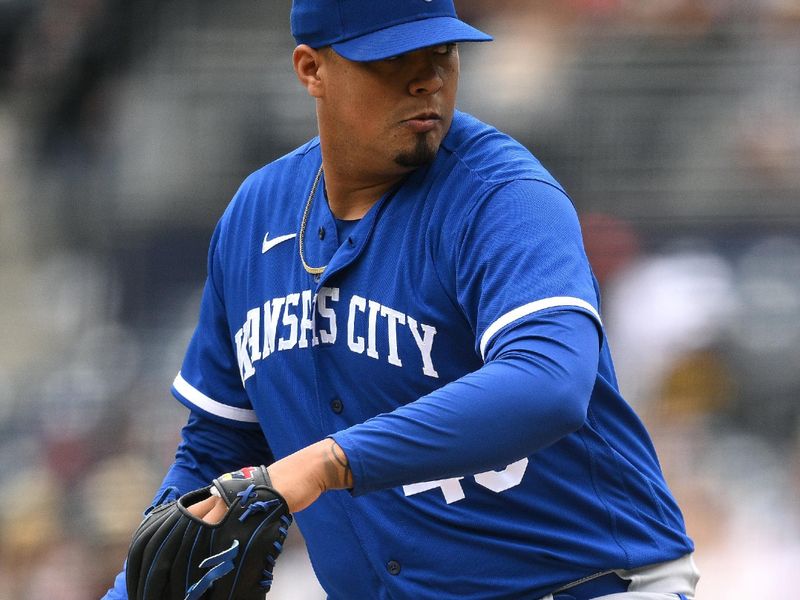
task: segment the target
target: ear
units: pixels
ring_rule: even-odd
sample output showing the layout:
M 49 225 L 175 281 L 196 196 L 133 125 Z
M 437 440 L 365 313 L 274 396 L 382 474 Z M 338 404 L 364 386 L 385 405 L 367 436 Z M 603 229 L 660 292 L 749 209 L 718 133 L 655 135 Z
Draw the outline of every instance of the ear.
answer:
M 312 97 L 318 98 L 322 96 L 322 83 L 319 72 L 323 58 L 323 53 L 304 44 L 296 47 L 293 53 L 293 66 L 298 79 Z

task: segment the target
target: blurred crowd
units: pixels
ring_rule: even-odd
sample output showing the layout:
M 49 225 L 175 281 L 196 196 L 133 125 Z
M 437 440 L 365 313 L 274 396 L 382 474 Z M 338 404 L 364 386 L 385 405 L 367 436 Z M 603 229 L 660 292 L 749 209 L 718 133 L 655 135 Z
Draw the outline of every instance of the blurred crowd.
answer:
M 0 16 L 0 468 L 0 600 L 99 599 L 123 562 L 128 539 L 172 459 L 185 411 L 167 393 L 193 329 L 212 227 L 244 175 L 314 136 L 313 105 L 293 78 L 287 1 L 1 0 Z M 702 575 L 698 600 L 790 597 L 786 587 L 800 569 L 800 173 L 800 0 L 457 0 L 461 15 L 497 37 L 493 44 L 462 48 L 461 107 L 521 139 L 568 189 L 580 213 L 590 259 L 604 290 L 603 312 L 623 391 L 652 431 L 669 482 L 682 504 Z M 295 529 L 276 577 L 274 600 L 323 599 Z

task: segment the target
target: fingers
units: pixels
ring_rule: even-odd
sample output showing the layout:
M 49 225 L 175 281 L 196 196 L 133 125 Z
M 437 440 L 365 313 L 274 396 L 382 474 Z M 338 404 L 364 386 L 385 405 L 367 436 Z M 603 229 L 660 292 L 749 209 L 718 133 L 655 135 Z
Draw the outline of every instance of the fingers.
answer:
M 188 507 L 187 508 L 190 513 L 199 518 L 204 519 L 214 506 L 215 502 L 218 498 L 211 496 L 211 497 L 196 503 Z
M 211 524 L 215 524 L 222 521 L 227 512 L 228 508 L 223 499 L 221 498 L 213 497 L 215 503 L 207 515 L 202 519 Z
M 210 524 L 216 524 L 221 522 L 227 512 L 227 506 L 222 498 L 216 496 L 211 496 L 186 508 L 193 515 Z

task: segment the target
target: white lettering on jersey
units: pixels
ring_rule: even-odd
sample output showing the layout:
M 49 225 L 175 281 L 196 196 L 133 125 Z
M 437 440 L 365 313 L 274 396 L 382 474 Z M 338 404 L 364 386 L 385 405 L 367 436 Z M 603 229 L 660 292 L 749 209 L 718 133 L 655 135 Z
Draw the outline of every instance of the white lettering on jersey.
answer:
M 386 306 L 382 306 L 381 311 L 381 316 L 387 317 L 389 350 L 388 363 L 401 367 L 402 363 L 398 354 L 397 341 L 397 327 L 398 323 L 402 325 L 405 324 L 406 318 L 405 314 L 390 308 Z
M 369 300 L 368 329 L 368 336 L 367 355 L 374 359 L 378 359 L 379 357 L 376 346 L 377 330 L 377 317 L 380 311 L 381 304 L 373 300 Z
M 335 344 L 338 335 L 337 308 L 340 297 L 340 288 L 321 287 L 316 295 L 310 289 L 267 300 L 261 308 L 248 310 L 244 325 L 233 335 L 242 382 L 254 375 L 256 362 L 265 359 L 277 351 L 304 349 L 322 344 Z M 404 313 L 375 301 L 354 294 L 349 301 L 347 320 L 347 347 L 353 353 L 366 355 L 380 361 L 379 347 L 383 348 L 384 338 L 388 353 L 385 360 L 395 367 L 403 367 L 403 350 L 407 353 L 415 346 L 420 353 L 423 375 L 435 378 L 439 377 L 432 360 L 432 350 L 436 327 L 419 322 Z M 366 331 L 366 336 L 356 334 L 357 330 Z M 410 333 L 404 333 L 404 324 Z
M 434 378 L 438 378 L 439 376 L 433 365 L 431 354 L 434 336 L 437 332 L 436 328 L 430 325 L 421 324 L 423 335 L 420 334 L 417 328 L 418 324 L 416 320 L 409 316 L 407 318 L 408 326 L 420 351 L 423 363 L 423 373 Z
M 526 457 L 512 464 L 500 471 L 492 470 L 474 475 L 476 483 L 496 493 L 500 493 L 517 486 L 521 484 L 530 460 Z M 466 498 L 461 481 L 464 477 L 458 477 L 427 482 L 422 482 L 403 486 L 404 495 L 410 496 L 434 489 L 441 488 L 445 501 L 449 504 Z
M 248 311 L 246 320 L 242 328 L 238 330 L 235 336 L 235 342 L 240 373 L 243 382 L 254 374 L 253 361 L 260 360 L 261 356 L 260 345 L 260 309 L 253 309 Z
M 328 299 L 338 303 L 339 297 L 339 288 L 332 288 L 322 287 L 317 296 L 317 304 L 319 316 L 328 320 L 328 330 L 320 329 L 318 331 L 320 340 L 324 344 L 331 344 L 335 343 L 337 335 L 337 329 L 336 314 L 332 307 L 328 307 Z
M 278 342 L 278 350 L 283 351 L 294 348 L 297 343 L 298 329 L 298 319 L 297 315 L 290 311 L 290 306 L 298 307 L 301 294 L 293 293 L 286 296 L 282 324 L 290 328 L 288 338 L 281 337 Z
M 308 340 L 307 333 L 312 332 L 312 345 L 316 345 L 314 341 L 315 336 L 313 332 L 314 328 L 314 324 L 312 318 L 312 294 L 311 290 L 306 290 L 301 293 L 302 301 L 302 316 L 300 321 L 298 347 L 303 348 L 308 348 Z
M 313 294 L 312 298 L 311 296 L 310 306 L 312 325 L 312 346 L 316 346 L 320 343 L 319 341 L 317 325 L 317 321 L 318 311 L 314 309 L 318 306 L 318 294 Z
M 276 298 L 264 304 L 264 344 L 263 357 L 265 358 L 274 352 L 276 347 L 275 345 L 280 313 L 286 298 Z
M 364 352 L 365 341 L 363 337 L 354 335 L 355 327 L 356 311 L 365 312 L 366 306 L 366 299 L 356 295 L 352 296 L 350 304 L 348 318 L 348 347 L 352 352 L 360 354 Z

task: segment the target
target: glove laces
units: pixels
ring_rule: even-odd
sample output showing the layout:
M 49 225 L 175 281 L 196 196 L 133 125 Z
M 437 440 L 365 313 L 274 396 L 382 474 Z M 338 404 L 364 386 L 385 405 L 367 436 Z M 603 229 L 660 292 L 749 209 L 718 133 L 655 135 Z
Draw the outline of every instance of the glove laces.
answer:
M 288 533 L 288 529 L 293 520 L 291 516 L 280 516 L 281 526 L 279 529 L 279 539 L 274 542 L 273 546 L 275 550 L 275 555 L 269 554 L 266 557 L 267 567 L 262 572 L 262 578 L 259 583 L 262 588 L 269 590 L 273 581 L 273 571 L 277 557 L 279 556 L 283 549 L 283 543 Z
M 277 557 L 280 555 L 283 549 L 283 543 L 288 533 L 288 529 L 292 522 L 292 516 L 281 516 L 281 525 L 278 530 L 279 535 L 277 540 L 273 542 L 274 554 L 270 553 L 265 557 L 267 566 L 262 572 L 262 578 L 259 582 L 259 585 L 266 590 L 269 590 L 273 581 L 273 571 Z M 277 499 L 251 502 L 258 495 L 253 490 L 255 486 L 252 484 L 244 490 L 238 493 L 237 496 L 240 500 L 240 506 L 247 509 L 238 518 L 242 522 L 255 512 L 268 512 L 277 510 L 282 503 Z

